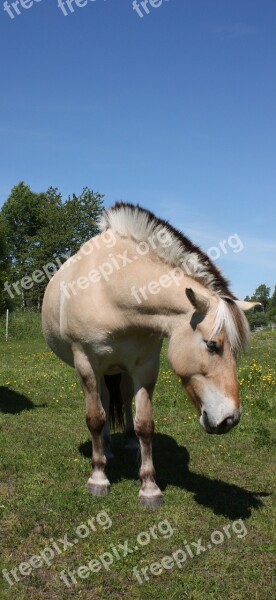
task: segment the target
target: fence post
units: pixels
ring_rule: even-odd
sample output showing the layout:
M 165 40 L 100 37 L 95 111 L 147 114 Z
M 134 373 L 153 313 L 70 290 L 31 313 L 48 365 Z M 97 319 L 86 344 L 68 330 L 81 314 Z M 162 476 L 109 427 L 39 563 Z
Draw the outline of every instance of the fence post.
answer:
M 8 336 L 9 320 L 9 309 L 7 309 L 6 312 L 6 341 L 8 341 Z

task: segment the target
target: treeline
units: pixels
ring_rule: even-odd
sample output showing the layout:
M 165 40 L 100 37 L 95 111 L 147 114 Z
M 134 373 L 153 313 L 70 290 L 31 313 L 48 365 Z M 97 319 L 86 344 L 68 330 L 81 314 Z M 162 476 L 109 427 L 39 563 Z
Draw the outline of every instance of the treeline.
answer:
M 54 272 L 68 257 L 79 249 L 80 245 L 98 233 L 96 222 L 103 209 L 103 195 L 94 192 L 86 187 L 78 197 L 74 194 L 64 201 L 58 189 L 50 187 L 46 192 L 38 193 L 33 192 L 28 185 L 22 182 L 13 188 L 0 213 L 0 312 L 19 307 L 24 308 L 40 309 L 44 291 L 49 280 Z
M 264 284 L 260 284 L 256 289 L 254 293 L 251 297 L 246 296 L 245 300 L 250 301 L 256 301 L 260 302 L 263 306 L 258 307 L 253 311 L 248 311 L 247 316 L 251 328 L 265 326 L 271 323 L 276 323 L 276 285 L 273 292 L 270 287 L 269 287 Z

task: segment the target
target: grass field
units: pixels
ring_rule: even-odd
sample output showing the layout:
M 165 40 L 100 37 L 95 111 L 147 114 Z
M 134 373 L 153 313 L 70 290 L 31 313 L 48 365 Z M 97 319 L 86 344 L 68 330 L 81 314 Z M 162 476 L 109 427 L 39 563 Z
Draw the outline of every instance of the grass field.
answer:
M 261 332 L 252 336 L 249 352 L 238 363 L 243 415 L 239 426 L 225 436 L 208 436 L 200 426 L 192 404 L 184 397 L 179 382 L 170 371 L 163 353 L 160 375 L 154 398 L 155 425 L 154 456 L 158 483 L 164 492 L 164 506 L 156 512 L 139 507 L 137 496 L 139 488 L 137 458 L 125 455 L 123 434 L 114 434 L 114 458 L 107 468 L 113 491 L 105 498 L 91 497 L 86 490 L 86 482 L 90 472 L 91 448 L 85 422 L 83 397 L 74 371 L 59 361 L 47 348 L 41 336 L 38 315 L 11 316 L 11 341 L 4 342 L 4 322 L 0 321 L 0 422 L 1 430 L 0 457 L 1 569 L 17 569 L 11 577 L 12 586 L 0 575 L 0 600 L 59 600 L 74 598 L 86 600 L 124 599 L 219 600 L 249 599 L 272 600 L 273 594 L 273 464 L 272 460 L 274 419 L 276 344 L 275 332 Z M 82 567 L 75 576 L 76 583 L 68 576 L 69 587 L 60 577 L 62 571 L 76 571 Z M 93 558 L 92 569 L 85 568 Z

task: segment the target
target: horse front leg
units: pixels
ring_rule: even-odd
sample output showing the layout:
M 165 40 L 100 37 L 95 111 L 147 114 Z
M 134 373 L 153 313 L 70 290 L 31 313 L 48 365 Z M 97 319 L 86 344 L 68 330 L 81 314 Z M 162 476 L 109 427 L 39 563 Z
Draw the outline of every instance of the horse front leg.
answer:
M 110 483 L 105 474 L 105 468 L 107 460 L 104 454 L 103 443 L 101 433 L 107 418 L 101 402 L 100 387 L 100 378 L 96 377 L 91 365 L 84 352 L 78 349 L 74 351 L 74 356 L 75 366 L 80 378 L 81 384 L 84 391 L 86 406 L 86 422 L 92 437 L 92 473 L 88 481 L 88 491 L 95 496 L 103 496 L 107 495 L 110 489 Z
M 153 465 L 152 452 L 152 439 L 154 431 L 154 423 L 152 413 L 152 398 L 155 382 L 150 384 L 143 384 L 135 381 L 135 393 L 136 413 L 134 421 L 134 426 L 135 432 L 139 439 L 141 452 L 141 467 L 139 472 L 139 476 L 141 480 L 141 487 L 139 493 L 140 504 L 149 507 L 156 508 L 162 505 L 162 493 L 155 481 L 155 470 Z

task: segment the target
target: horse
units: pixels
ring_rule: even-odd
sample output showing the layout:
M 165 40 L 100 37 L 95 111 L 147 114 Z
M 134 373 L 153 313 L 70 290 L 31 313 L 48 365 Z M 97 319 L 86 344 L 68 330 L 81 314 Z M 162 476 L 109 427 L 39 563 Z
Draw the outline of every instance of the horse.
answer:
M 162 505 L 162 494 L 157 484 L 152 455 L 152 440 L 154 429 L 152 398 L 158 376 L 160 355 L 163 339 L 168 337 L 168 361 L 198 411 L 200 424 L 208 434 L 225 434 L 239 422 L 241 413 L 236 364 L 238 352 L 246 348 L 249 337 L 249 328 L 244 312 L 254 307 L 257 303 L 238 300 L 230 290 L 228 282 L 210 258 L 181 232 L 139 205 L 117 202 L 114 206 L 104 210 L 98 223 L 99 234 L 82 245 L 77 253 L 65 262 L 48 283 L 43 300 L 42 313 L 42 327 L 47 344 L 58 357 L 77 371 L 86 401 L 86 422 L 92 438 L 92 473 L 88 480 L 88 490 L 94 496 L 105 496 L 110 490 L 110 483 L 105 473 L 107 459 L 101 434 L 107 421 L 108 406 L 105 381 L 119 375 L 124 380 L 130 382 L 135 401 L 134 431 L 139 441 L 141 459 L 139 500 L 141 505 L 154 508 Z

